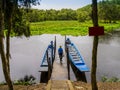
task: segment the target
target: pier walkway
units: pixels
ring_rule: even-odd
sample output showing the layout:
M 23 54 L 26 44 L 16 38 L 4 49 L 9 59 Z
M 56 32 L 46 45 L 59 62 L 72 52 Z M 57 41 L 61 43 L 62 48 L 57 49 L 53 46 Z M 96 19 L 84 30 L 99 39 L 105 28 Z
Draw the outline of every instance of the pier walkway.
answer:
M 64 52 L 64 58 L 63 56 L 62 62 L 60 62 L 58 53 L 56 51 L 56 55 L 55 60 L 53 66 L 53 72 L 52 70 L 51 80 L 68 80 L 68 76 L 67 65 L 66 56 Z
M 67 65 L 67 61 L 65 51 L 64 52 L 64 56 L 62 60 L 62 62 L 60 62 L 59 56 L 57 52 L 56 53 L 55 62 L 54 60 L 52 75 L 51 74 L 51 79 L 49 81 L 47 85 L 47 90 L 74 90 L 73 86 L 70 80 L 68 80 L 68 74 Z

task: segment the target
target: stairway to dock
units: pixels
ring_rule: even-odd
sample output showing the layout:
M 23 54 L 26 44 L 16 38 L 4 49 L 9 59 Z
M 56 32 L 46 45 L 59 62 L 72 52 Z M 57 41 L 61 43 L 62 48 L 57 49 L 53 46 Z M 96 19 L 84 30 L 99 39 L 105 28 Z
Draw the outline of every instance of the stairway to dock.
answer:
M 71 82 L 72 81 L 66 80 L 49 80 L 48 84 L 47 85 L 47 89 L 45 90 L 74 90 L 73 86 Z

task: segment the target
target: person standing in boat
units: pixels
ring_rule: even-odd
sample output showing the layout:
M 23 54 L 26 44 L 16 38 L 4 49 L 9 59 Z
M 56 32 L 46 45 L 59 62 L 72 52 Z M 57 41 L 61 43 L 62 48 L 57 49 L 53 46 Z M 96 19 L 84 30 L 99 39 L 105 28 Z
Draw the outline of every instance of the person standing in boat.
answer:
M 62 61 L 63 54 L 63 50 L 61 45 L 58 50 L 58 54 L 59 54 L 60 61 Z

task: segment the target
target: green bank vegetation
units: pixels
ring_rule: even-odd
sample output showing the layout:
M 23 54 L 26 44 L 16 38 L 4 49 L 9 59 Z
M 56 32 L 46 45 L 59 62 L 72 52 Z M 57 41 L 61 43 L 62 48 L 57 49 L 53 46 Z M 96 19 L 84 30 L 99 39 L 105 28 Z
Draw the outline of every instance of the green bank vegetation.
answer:
M 88 35 L 88 33 L 89 27 L 93 26 L 92 23 L 92 21 L 79 22 L 77 21 L 44 21 L 42 22 L 37 22 L 31 23 L 30 28 L 31 31 L 31 35 L 38 35 L 46 33 L 47 34 L 55 34 L 70 35 L 76 36 L 81 35 Z M 112 23 L 106 23 L 100 22 L 99 24 L 100 26 L 104 26 L 105 29 L 105 33 L 110 32 L 113 30 L 120 28 L 120 22 Z
M 101 81 L 104 82 L 120 82 L 120 79 L 116 77 L 113 77 L 109 78 L 106 76 L 102 76 Z
M 15 80 L 11 82 L 15 85 L 29 85 L 36 84 L 35 80 L 37 79 L 32 75 L 25 75 L 24 77 L 19 79 L 20 80 Z M 4 81 L 2 82 L 0 82 L 0 85 L 6 85 L 8 84 Z
M 46 10 L 40 9 L 42 10 L 35 9 L 31 9 L 27 11 L 21 8 L 17 10 L 16 14 L 13 14 L 12 26 L 11 35 L 12 36 L 23 36 L 21 35 L 29 36 L 31 30 L 31 35 L 40 35 L 45 33 L 46 34 L 54 34 L 71 35 L 77 36 L 80 35 L 87 35 L 88 33 L 88 27 L 89 27 L 93 25 L 91 19 L 92 21 L 92 9 L 91 5 L 87 5 L 87 6 L 80 8 L 79 8 L 75 10 L 64 8 L 60 10 L 50 9 L 51 10 Z M 100 26 L 104 26 L 105 28 L 105 32 L 109 32 L 116 29 L 120 27 L 120 5 L 119 0 L 103 0 L 99 2 L 98 3 L 98 18 L 100 22 L 99 23 Z M 6 22 L 5 23 L 5 27 L 6 31 L 4 32 L 7 32 L 8 26 Z M 25 21 L 28 20 L 28 22 Z M 30 29 L 29 27 L 30 24 Z

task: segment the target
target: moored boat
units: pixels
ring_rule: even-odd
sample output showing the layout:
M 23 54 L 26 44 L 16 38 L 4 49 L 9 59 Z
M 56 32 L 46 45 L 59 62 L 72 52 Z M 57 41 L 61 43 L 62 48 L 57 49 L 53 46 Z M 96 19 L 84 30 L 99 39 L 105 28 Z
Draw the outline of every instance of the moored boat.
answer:
M 40 65 L 40 71 L 38 72 L 41 72 L 41 77 L 40 82 L 44 83 L 48 82 L 49 78 L 50 79 L 52 71 L 53 64 L 54 60 L 55 52 L 55 42 L 53 46 L 53 41 L 50 42 L 52 43 L 50 43 L 45 51 L 45 52 Z
M 53 41 L 51 41 L 50 45 L 48 45 L 47 49 L 45 51 L 42 61 L 40 65 L 40 67 L 48 67 L 48 63 L 49 61 L 52 65 L 53 61 L 54 53 L 53 54 L 54 50 Z
M 89 69 L 84 61 L 84 60 L 79 51 L 75 45 L 75 44 L 71 42 L 69 38 L 66 40 L 66 46 L 68 49 L 69 55 L 69 59 L 74 66 L 81 72 L 88 72 L 89 70 Z

